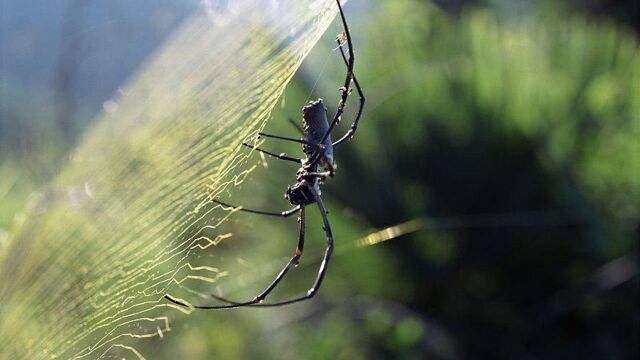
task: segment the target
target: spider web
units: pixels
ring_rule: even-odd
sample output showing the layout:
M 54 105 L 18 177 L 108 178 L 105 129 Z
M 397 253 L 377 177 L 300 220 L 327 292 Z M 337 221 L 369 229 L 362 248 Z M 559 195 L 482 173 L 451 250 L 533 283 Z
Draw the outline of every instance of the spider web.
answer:
M 11 236 L 10 244 L 0 258 L 0 358 L 143 358 L 134 345 L 139 338 L 161 337 L 170 330 L 170 317 L 184 310 L 167 302 L 163 297 L 188 279 L 210 284 L 225 273 L 215 267 L 194 265 L 189 262 L 195 253 L 210 249 L 233 235 L 218 228 L 232 213 L 209 200 L 239 185 L 252 169 L 240 144 L 251 139 L 264 127 L 277 100 L 298 67 L 338 12 L 333 0 L 297 1 L 240 0 L 220 6 L 208 1 L 178 29 L 142 70 L 118 91 L 92 129 L 73 152 L 68 163 L 57 178 L 26 211 L 25 219 Z

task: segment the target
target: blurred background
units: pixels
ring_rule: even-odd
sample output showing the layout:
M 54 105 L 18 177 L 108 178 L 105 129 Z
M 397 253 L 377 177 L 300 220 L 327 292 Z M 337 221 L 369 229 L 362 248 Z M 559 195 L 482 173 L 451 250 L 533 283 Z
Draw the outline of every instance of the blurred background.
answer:
M 222 312 L 197 312 L 175 321 L 168 336 L 143 341 L 138 348 L 149 358 L 185 359 L 234 358 L 400 358 L 467 359 L 484 358 L 551 359 L 555 358 L 638 359 L 640 335 L 638 278 L 640 197 L 640 53 L 638 49 L 640 15 L 636 1 L 416 0 L 350 1 L 345 7 L 354 41 L 357 77 L 367 96 L 366 109 L 355 139 L 336 150 L 337 174 L 323 188 L 336 241 L 336 253 L 320 295 L 310 302 L 277 309 L 246 309 Z M 112 94 L 200 3 L 196 1 L 92 2 L 84 0 L 2 1 L 0 14 L 0 250 L 33 192 L 45 187 L 60 170 L 96 115 L 109 109 Z M 240 300 L 253 297 L 273 278 L 296 245 L 296 219 L 275 220 L 237 212 L 225 226 L 240 239 L 204 254 L 213 266 L 224 268 L 240 253 L 247 265 L 220 285 L 228 296 Z M 295 75 L 265 132 L 298 137 L 286 118 L 300 119 L 302 105 L 321 96 L 334 112 L 345 71 L 333 38 L 342 29 L 337 19 Z M 294 181 L 295 166 L 255 155 L 256 172 L 224 201 L 251 208 L 280 211 L 289 206 L 283 197 L 286 186 Z M 325 246 L 320 217 L 310 208 L 305 254 L 301 264 L 273 294 L 274 299 L 300 294 L 310 285 Z M 394 230 L 406 234 L 369 246 L 356 246 L 366 235 L 400 223 Z M 298 147 L 269 140 L 262 147 L 278 152 L 300 154 Z M 353 93 L 338 133 L 347 130 L 357 103 L 357 94 Z

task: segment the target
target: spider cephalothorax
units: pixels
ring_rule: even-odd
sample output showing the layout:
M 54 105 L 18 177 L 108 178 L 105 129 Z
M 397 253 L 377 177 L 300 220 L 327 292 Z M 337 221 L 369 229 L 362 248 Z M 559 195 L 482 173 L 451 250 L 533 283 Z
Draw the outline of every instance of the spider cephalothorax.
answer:
M 333 237 L 326 210 L 320 196 L 320 186 L 324 180 L 334 175 L 335 166 L 334 159 L 334 148 L 345 141 L 351 139 L 356 131 L 365 100 L 362 90 L 353 72 L 354 58 L 352 43 L 347 23 L 339 0 L 336 0 L 345 31 L 337 36 L 337 41 L 341 56 L 347 67 L 347 72 L 344 85 L 340 88 L 341 96 L 335 113 L 330 123 L 327 117 L 327 110 L 321 98 L 311 102 L 302 108 L 303 128 L 294 123 L 302 133 L 303 138 L 298 139 L 262 133 L 258 134 L 264 137 L 296 142 L 302 144 L 305 158 L 294 158 L 283 153 L 277 154 L 246 144 L 242 144 L 255 150 L 285 161 L 294 162 L 301 165 L 296 174 L 296 182 L 288 187 L 285 193 L 285 198 L 296 207 L 282 212 L 272 212 L 240 208 L 239 210 L 251 213 L 272 216 L 287 217 L 300 212 L 299 223 L 300 227 L 297 247 L 295 253 L 269 286 L 252 300 L 242 302 L 232 301 L 213 294 L 211 296 L 228 305 L 200 306 L 191 306 L 198 309 L 225 309 L 246 306 L 257 307 L 278 306 L 302 301 L 313 297 L 317 292 L 324 278 L 333 249 Z M 323 220 L 323 228 L 328 242 L 323 259 L 313 285 L 305 295 L 286 300 L 269 303 L 262 303 L 293 266 L 298 264 L 303 251 L 305 228 L 305 207 L 312 204 L 317 205 Z M 359 107 L 350 129 L 336 141 L 332 142 L 331 132 L 340 120 L 347 99 L 351 91 L 350 87 L 352 81 L 360 97 Z M 167 295 L 167 299 L 179 305 L 189 306 L 182 302 Z M 348 59 L 342 47 L 347 44 L 349 56 Z M 218 200 L 212 200 L 223 206 L 232 206 Z
M 292 185 L 288 186 L 285 194 L 285 198 L 293 205 L 301 205 L 303 206 L 313 204 L 315 201 L 312 191 L 310 189 L 310 184 L 305 181 L 301 181 L 303 182 L 298 182 Z
M 317 195 L 321 195 L 320 185 L 326 177 L 333 174 L 329 172 L 321 173 L 317 171 L 319 166 L 317 164 L 313 165 L 302 164 L 304 165 L 297 171 L 296 178 L 296 183 L 287 187 L 285 194 L 285 198 L 293 205 L 299 205 L 303 206 L 312 204 L 316 202 L 314 195 L 314 191 Z

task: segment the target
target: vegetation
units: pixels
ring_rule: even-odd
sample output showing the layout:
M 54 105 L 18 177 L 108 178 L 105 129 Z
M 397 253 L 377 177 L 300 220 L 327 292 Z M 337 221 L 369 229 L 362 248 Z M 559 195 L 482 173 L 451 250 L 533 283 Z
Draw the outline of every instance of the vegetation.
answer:
M 321 294 L 311 302 L 278 309 L 249 309 L 221 312 L 198 312 L 175 321 L 167 337 L 142 340 L 138 349 L 150 358 L 376 358 L 512 358 L 637 358 L 640 321 L 638 310 L 638 248 L 640 209 L 640 57 L 637 34 L 625 24 L 633 23 L 623 11 L 622 22 L 575 11 L 574 2 L 543 2 L 537 7 L 510 9 L 498 1 L 459 7 L 452 13 L 423 0 L 399 0 L 365 3 L 354 1 L 346 7 L 354 36 L 357 76 L 367 95 L 367 107 L 355 140 L 336 150 L 337 176 L 323 187 L 338 248 Z M 200 255 L 214 266 L 231 271 L 222 286 L 233 299 L 250 299 L 269 281 L 296 244 L 296 219 L 275 221 L 237 212 L 221 231 L 233 232 L 235 240 Z M 297 137 L 286 118 L 299 118 L 301 105 L 310 98 L 323 97 L 332 112 L 344 70 L 329 35 L 323 38 L 287 89 L 281 104 L 267 125 L 268 132 Z M 253 208 L 284 210 L 288 204 L 282 197 L 287 184 L 294 182 L 293 166 L 255 156 L 256 170 L 227 201 Z M 26 201 L 31 177 L 15 159 L 0 166 L 0 227 L 10 231 L 10 218 Z M 320 218 L 310 213 L 307 248 L 300 267 L 288 277 L 273 296 L 282 297 L 304 291 L 312 281 L 324 243 Z M 418 218 L 423 226 L 416 232 L 378 245 L 356 249 L 352 245 L 368 232 Z M 264 148 L 295 154 L 300 148 L 276 142 L 265 142 Z M 5 174 L 14 174 L 19 192 L 2 193 Z M 351 124 L 346 114 L 340 132 Z M 337 22 L 327 34 L 340 32 Z M 354 93 L 349 102 L 352 111 L 356 103 Z M 246 265 L 233 264 L 240 257 Z

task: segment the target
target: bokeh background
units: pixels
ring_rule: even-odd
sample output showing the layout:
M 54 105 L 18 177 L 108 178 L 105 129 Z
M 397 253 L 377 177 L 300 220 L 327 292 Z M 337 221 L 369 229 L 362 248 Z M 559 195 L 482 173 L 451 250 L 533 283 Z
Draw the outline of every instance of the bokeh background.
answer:
M 138 347 L 148 358 L 185 359 L 234 358 L 409 358 L 459 359 L 493 358 L 540 359 L 559 358 L 638 359 L 640 334 L 638 278 L 640 197 L 640 93 L 639 10 L 634 1 L 501 1 L 351 0 L 345 7 L 354 39 L 356 74 L 367 95 L 367 106 L 356 138 L 337 150 L 338 175 L 323 188 L 337 242 L 336 254 L 320 295 L 311 302 L 275 309 L 248 309 L 220 312 L 198 312 L 175 320 L 167 337 L 142 341 Z M 199 3 L 154 0 L 143 3 L 117 2 L 55 1 L 2 1 L 0 18 L 0 249 L 5 243 L 34 191 L 44 188 L 68 161 L 68 155 L 101 111 L 108 111 L 110 97 Z M 220 286 L 233 299 L 250 298 L 263 288 L 294 249 L 297 235 L 295 219 L 276 221 L 237 212 L 225 226 L 239 239 L 207 253 L 213 266 L 230 267 L 240 253 L 246 263 Z M 297 137 L 287 118 L 299 119 L 301 104 L 322 96 L 333 111 L 345 70 L 332 38 L 342 29 L 337 20 L 300 68 L 269 123 L 267 132 Z M 288 207 L 282 193 L 294 179 L 295 166 L 255 155 L 256 171 L 226 201 L 252 208 L 280 211 Z M 310 285 L 324 247 L 320 218 L 311 209 L 306 252 L 302 263 L 272 296 L 282 298 L 302 292 Z M 411 232 L 372 246 L 355 246 L 366 234 L 409 221 L 411 225 L 395 228 Z M 299 153 L 300 148 L 268 140 L 263 146 L 277 152 Z M 347 129 L 357 101 L 354 92 L 339 132 Z

